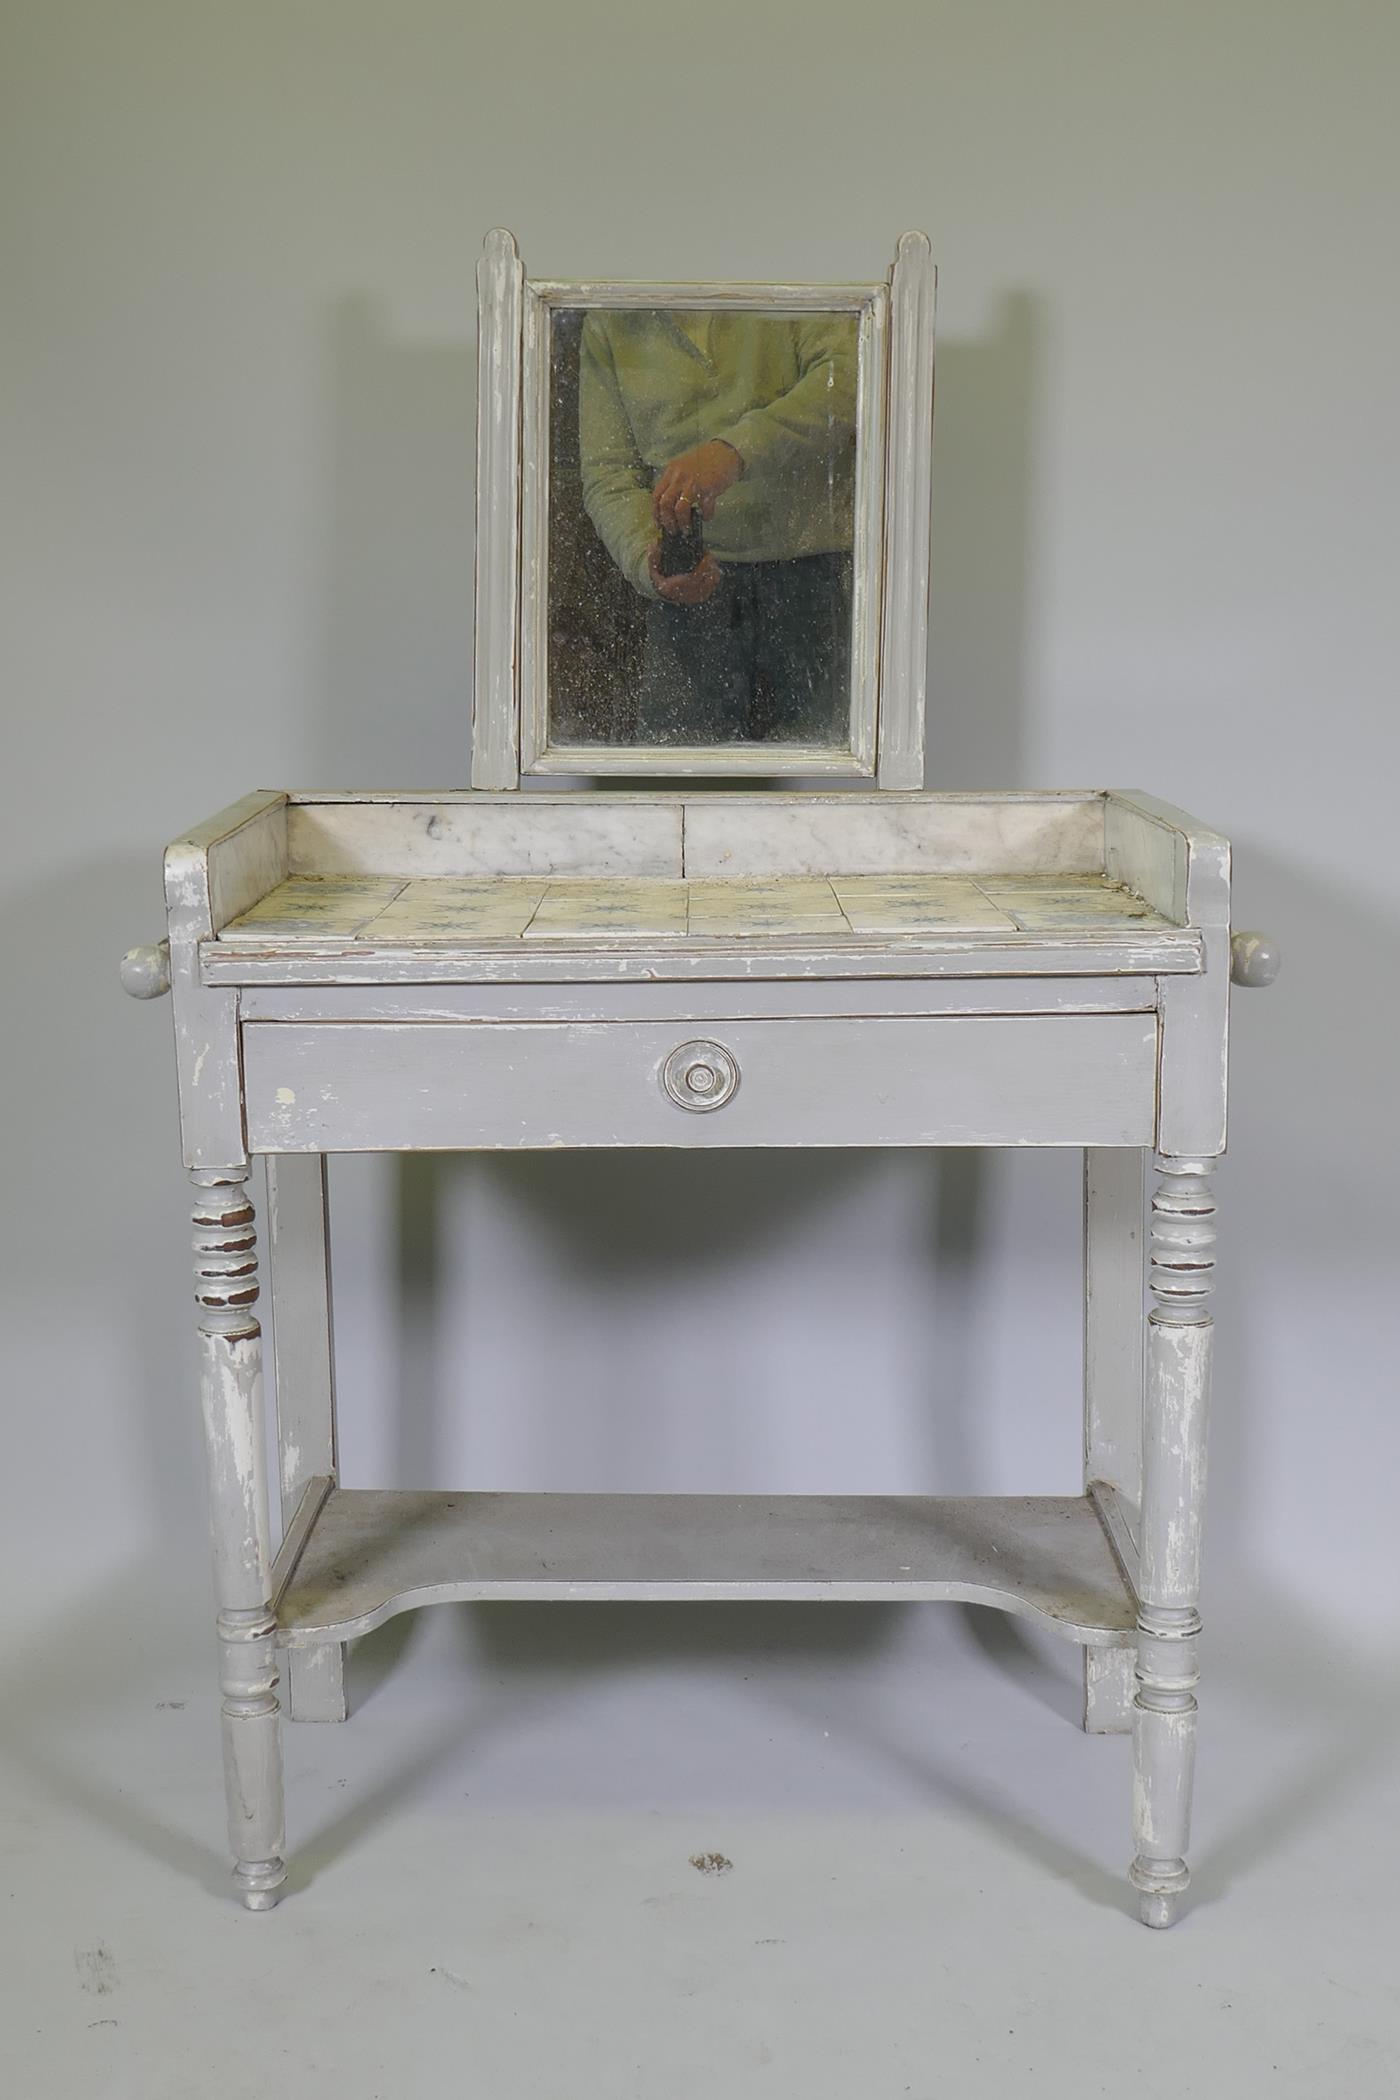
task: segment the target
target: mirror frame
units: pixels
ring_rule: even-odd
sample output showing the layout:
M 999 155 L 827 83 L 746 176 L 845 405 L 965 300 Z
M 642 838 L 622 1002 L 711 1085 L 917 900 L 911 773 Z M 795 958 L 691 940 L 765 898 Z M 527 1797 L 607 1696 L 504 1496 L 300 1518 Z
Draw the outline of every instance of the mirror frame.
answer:
M 933 382 L 935 270 L 925 235 L 902 235 L 888 282 L 853 285 L 527 281 L 513 235 L 499 228 L 488 235 L 478 270 L 479 313 L 475 670 L 472 787 L 513 790 L 523 775 L 625 776 L 656 779 L 773 777 L 872 780 L 881 788 L 906 790 L 923 786 Z M 560 307 L 851 311 L 858 317 L 857 455 L 853 571 L 851 737 L 845 747 L 774 743 L 691 746 L 549 744 L 547 663 L 549 447 L 552 314 Z

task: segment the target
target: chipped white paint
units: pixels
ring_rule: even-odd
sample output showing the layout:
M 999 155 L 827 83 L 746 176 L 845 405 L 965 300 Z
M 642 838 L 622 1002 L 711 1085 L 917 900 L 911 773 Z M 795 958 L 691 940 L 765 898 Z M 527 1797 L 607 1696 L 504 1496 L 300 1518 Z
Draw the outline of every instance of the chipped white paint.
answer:
M 255 1255 L 244 1142 L 267 1153 L 284 1535 L 292 1705 L 310 1718 L 344 1716 L 338 1640 L 365 1620 L 349 1591 L 367 1583 L 378 1617 L 438 1594 L 840 1594 L 964 1595 L 1045 1614 L 1094 1650 L 1086 1694 L 1089 1726 L 1121 1725 L 1126 1614 L 1136 1612 L 1134 1880 L 1148 1924 L 1170 1923 L 1185 1884 L 1194 1728 L 1213 1214 L 1207 1175 L 1222 1141 L 1230 862 L 1225 842 L 1144 796 L 385 796 L 253 796 L 171 848 L 166 875 L 186 1154 L 196 1164 L 202 1376 L 221 1643 L 230 1828 L 243 1900 L 267 1908 L 283 1878 L 274 1584 L 269 1564 Z M 598 1523 L 561 1577 L 540 1577 L 533 1507 L 501 1499 L 500 1568 L 472 1574 L 476 1540 L 430 1512 L 431 1556 L 398 1498 L 372 1496 L 384 1534 L 335 1576 L 338 1513 L 324 1163 L 327 1149 L 952 1143 L 1087 1145 L 1085 1447 L 1087 1497 L 1070 1505 L 1077 1552 L 1092 1552 L 1091 1603 L 1032 1549 L 1049 1504 L 1027 1503 L 1013 1533 L 1021 1571 L 1010 1581 L 994 1514 L 970 1504 L 940 1568 L 896 1540 L 874 1574 L 838 1564 L 852 1506 L 843 1504 L 820 1571 L 795 1533 L 749 1582 L 737 1557 L 709 1568 L 663 1561 L 644 1579 L 611 1557 L 621 1526 Z M 674 1053 L 687 1071 L 706 1044 L 738 1083 L 716 1109 L 667 1095 L 662 1076 Z M 1156 1145 L 1151 1317 L 1144 1342 L 1140 1284 L 1142 1149 Z M 319 1569 L 325 1602 L 307 1610 L 306 1572 Z
M 926 235 L 908 231 L 899 240 L 891 281 L 890 355 L 892 371 L 888 447 L 887 543 L 883 585 L 883 658 L 881 667 L 879 784 L 887 790 L 918 789 L 923 787 L 928 604 L 936 272 Z
M 161 997 L 171 989 L 170 944 L 168 938 L 152 945 L 134 947 L 125 952 L 120 965 L 120 976 L 123 988 L 129 996 L 143 1000 Z
M 1084 1475 L 1086 1488 L 1113 1491 L 1113 1513 L 1123 1521 L 1132 1571 L 1136 1573 L 1142 1457 L 1145 1176 L 1141 1150 L 1086 1149 L 1084 1185 Z M 1132 1658 L 1085 1649 L 1084 1664 L 1084 1727 L 1091 1733 L 1129 1732 L 1134 1690 Z
M 242 1131 L 236 995 L 204 983 L 199 964 L 199 947 L 286 877 L 286 795 L 263 791 L 247 797 L 170 845 L 165 856 L 166 903 L 183 1151 L 186 1167 L 210 1171 L 241 1168 L 246 1162 Z
M 1200 1559 L 1212 1342 L 1210 1303 L 1214 1285 L 1215 1208 L 1208 1160 L 1159 1158 L 1152 1202 L 1149 1281 L 1152 1303 L 1146 1334 L 1146 1405 L 1144 1410 L 1137 1676 L 1134 1721 L 1136 1855 L 1130 1872 L 1144 1923 L 1160 1927 L 1172 1923 L 1189 1878 L 1185 1855 L 1188 1848 L 1197 1705 Z
M 327 1178 L 325 1159 L 314 1155 L 267 1158 L 268 1243 L 283 1532 L 292 1522 L 311 1479 L 337 1480 L 338 1470 Z M 293 1720 L 340 1721 L 346 1718 L 343 1654 L 337 1646 L 287 1657 L 287 1710 Z
M 276 1628 L 270 1605 L 270 1559 L 265 1468 L 256 1237 L 252 1204 L 243 1179 L 195 1176 L 194 1226 L 195 1274 L 215 1589 L 221 1657 L 222 1723 L 230 1843 L 240 1895 L 247 1908 L 261 1910 L 276 1905 L 285 1878 Z
M 303 942 L 242 951 L 207 943 L 200 958 L 204 982 L 212 986 L 364 987 L 401 988 L 403 1012 L 425 986 L 598 986 L 649 983 L 712 984 L 747 980 L 765 987 L 792 979 L 818 987 L 866 982 L 897 974 L 902 980 L 1063 980 L 1056 1004 L 1072 1011 L 1084 978 L 1163 979 L 1201 969 L 1202 940 L 1193 927 L 1142 932 L 1059 931 L 1051 936 L 945 929 L 901 936 L 896 948 L 885 934 L 755 941 L 719 938 L 628 943 L 608 934 L 583 943 L 513 942 L 449 943 L 398 948 L 388 943 L 360 943 L 327 954 Z
M 912 1014 L 1154 1011 L 1158 990 L 1152 976 L 1018 978 L 971 976 L 944 979 L 905 974 L 863 980 L 847 976 L 826 982 L 756 978 L 747 971 L 739 980 L 713 983 L 658 979 L 577 983 L 420 984 L 249 986 L 240 995 L 244 1021 L 444 1020 L 586 1021 L 673 1020 L 685 1024 L 723 1018 L 828 1018 Z
M 478 788 L 512 789 L 518 780 L 518 617 L 519 575 L 521 340 L 524 274 L 513 236 L 502 228 L 489 233 L 478 268 L 479 327 L 476 516 L 476 592 L 472 780 Z

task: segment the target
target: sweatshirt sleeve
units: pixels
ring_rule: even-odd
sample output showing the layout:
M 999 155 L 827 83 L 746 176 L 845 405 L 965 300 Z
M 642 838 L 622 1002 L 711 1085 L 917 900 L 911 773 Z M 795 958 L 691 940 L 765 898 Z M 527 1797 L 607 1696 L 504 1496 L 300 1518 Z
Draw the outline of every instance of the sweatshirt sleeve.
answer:
M 826 452 L 855 435 L 857 374 L 857 336 L 851 315 L 820 314 L 802 318 L 796 328 L 799 376 L 787 392 L 763 406 L 751 410 L 716 435 L 740 453 L 746 471 L 767 466 L 780 467 L 795 454 L 806 451 Z
M 648 556 L 657 534 L 651 510 L 651 488 L 645 465 L 638 453 L 623 404 L 610 347 L 598 314 L 589 314 L 581 333 L 579 387 L 579 443 L 582 492 L 585 510 L 616 565 L 643 596 L 656 597 L 649 575 Z

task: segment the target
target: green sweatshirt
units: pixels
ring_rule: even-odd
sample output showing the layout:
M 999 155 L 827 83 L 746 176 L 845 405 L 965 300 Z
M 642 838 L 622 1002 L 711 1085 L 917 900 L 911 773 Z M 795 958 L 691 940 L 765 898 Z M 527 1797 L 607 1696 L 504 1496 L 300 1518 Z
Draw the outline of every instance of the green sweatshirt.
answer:
M 580 463 L 584 506 L 614 561 L 642 595 L 655 597 L 648 573 L 648 551 L 660 535 L 651 511 L 651 490 L 660 471 L 674 458 L 706 440 L 723 439 L 741 455 L 742 477 L 718 499 L 714 516 L 705 524 L 705 545 L 720 562 L 755 562 L 847 550 L 853 539 L 857 342 L 855 315 L 824 313 L 771 317 L 724 311 L 594 310 L 581 332 L 579 410 Z

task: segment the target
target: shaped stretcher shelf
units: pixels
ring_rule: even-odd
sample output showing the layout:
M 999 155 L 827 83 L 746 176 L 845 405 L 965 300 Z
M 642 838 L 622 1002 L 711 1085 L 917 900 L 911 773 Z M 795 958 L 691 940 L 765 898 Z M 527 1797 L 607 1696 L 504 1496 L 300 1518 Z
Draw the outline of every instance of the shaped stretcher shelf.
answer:
M 333 1489 L 328 1479 L 311 1482 L 273 1570 L 274 1599 L 281 1639 L 292 1648 L 342 1641 L 363 1634 L 398 1613 L 436 1602 L 503 1600 L 695 1600 L 962 1601 L 988 1605 L 1036 1619 L 1084 1645 L 1127 1645 L 1134 1637 L 1136 1602 L 1110 1531 L 1114 1520 L 1093 1497 L 960 1498 L 454 1493 Z

